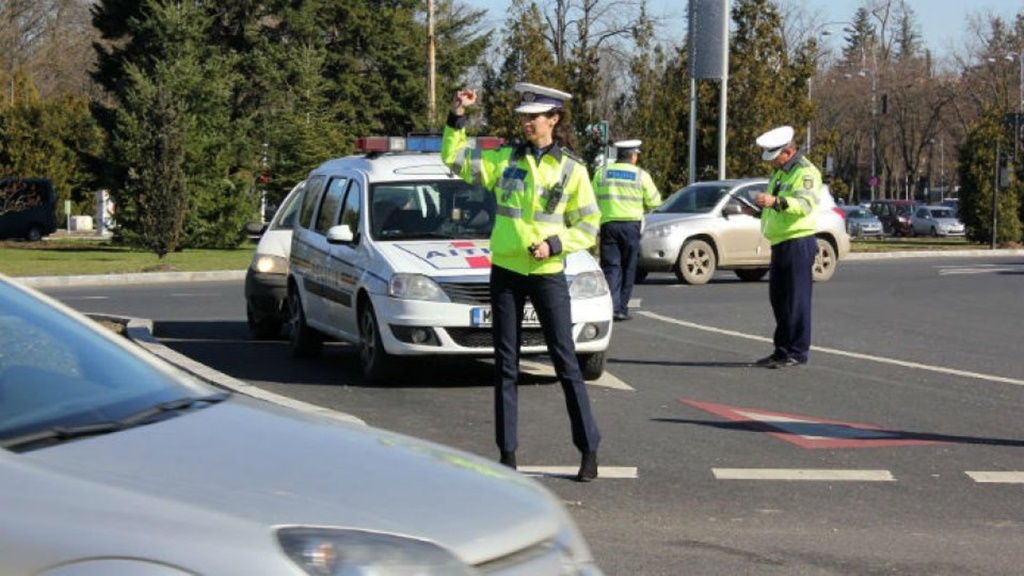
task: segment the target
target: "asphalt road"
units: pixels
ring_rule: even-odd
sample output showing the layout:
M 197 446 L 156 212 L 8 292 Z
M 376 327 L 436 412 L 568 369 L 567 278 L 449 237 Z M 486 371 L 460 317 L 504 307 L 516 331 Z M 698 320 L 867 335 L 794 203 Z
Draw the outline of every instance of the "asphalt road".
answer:
M 815 285 L 814 347 L 810 365 L 786 370 L 755 369 L 749 362 L 768 353 L 772 321 L 765 282 L 744 284 L 725 272 L 705 287 L 681 286 L 658 274 L 635 289 L 636 320 L 616 324 L 606 377 L 589 388 L 605 440 L 600 451 L 603 478 L 582 486 L 559 475 L 559 466 L 573 472 L 579 460 L 571 444 L 561 393 L 543 362 L 532 367 L 521 388 L 521 463 L 564 500 L 583 530 L 607 574 L 808 575 L 843 574 L 1020 575 L 1024 564 L 1024 344 L 1024 256 L 846 261 L 831 282 Z M 247 339 L 241 281 L 45 288 L 80 310 L 152 318 L 157 337 L 166 345 L 227 374 L 270 391 L 359 416 L 368 422 L 494 457 L 488 361 L 424 361 L 410 364 L 407 379 L 384 388 L 365 385 L 359 377 L 354 348 L 330 344 L 321 359 L 293 361 L 282 342 L 252 342 Z

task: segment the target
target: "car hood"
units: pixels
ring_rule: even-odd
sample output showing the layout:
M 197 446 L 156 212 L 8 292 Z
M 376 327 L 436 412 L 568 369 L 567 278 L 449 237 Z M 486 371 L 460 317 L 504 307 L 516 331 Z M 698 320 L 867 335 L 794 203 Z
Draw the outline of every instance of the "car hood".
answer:
M 292 234 L 292 230 L 288 229 L 281 229 L 279 230 L 268 230 L 261 236 L 256 248 L 256 254 L 261 255 L 265 255 L 276 256 L 287 259 L 290 253 Z
M 225 402 L 163 422 L 20 454 L 0 452 L 0 484 L 5 517 L 12 525 L 0 520 L 0 532 L 9 533 L 19 525 L 49 523 L 54 544 L 70 537 L 78 547 L 92 538 L 89 519 L 97 519 L 97 531 L 125 531 L 121 538 L 96 538 L 100 555 L 142 557 L 176 548 L 152 536 L 195 540 L 210 532 L 237 538 L 255 533 L 265 540 L 273 527 L 289 525 L 344 527 L 401 534 L 435 541 L 471 563 L 495 558 L 551 537 L 566 525 L 558 503 L 541 485 L 510 470 L 467 453 L 371 427 L 344 423 L 234 394 Z M 146 527 L 145 538 L 132 532 Z
M 486 239 L 468 239 L 464 240 L 397 241 L 379 242 L 377 245 L 380 255 L 389 262 L 394 270 L 411 273 L 418 273 L 434 277 L 443 276 L 479 276 L 484 279 L 489 278 L 491 263 L 490 241 Z M 585 251 L 579 251 L 566 256 L 566 275 L 573 276 L 583 271 L 600 269 L 595 259 Z
M 928 220 L 933 221 L 938 224 L 948 226 L 954 226 L 962 224 L 958 219 L 954 218 L 946 218 L 929 218 Z

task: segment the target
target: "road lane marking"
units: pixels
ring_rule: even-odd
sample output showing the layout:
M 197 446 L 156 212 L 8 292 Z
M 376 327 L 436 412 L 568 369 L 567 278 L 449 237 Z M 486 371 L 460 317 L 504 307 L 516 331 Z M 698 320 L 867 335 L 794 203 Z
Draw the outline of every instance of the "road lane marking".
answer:
M 993 382 L 1024 386 L 1024 380 L 1005 377 L 918 363 L 824 347 L 812 346 L 812 351 L 879 363 L 944 374 Z M 646 311 L 640 311 L 636 313 L 655 320 L 704 331 L 771 344 L 772 339 L 731 330 L 722 329 L 681 320 Z
M 616 377 L 606 370 L 601 377 L 596 380 L 585 382 L 588 385 L 600 386 L 615 389 L 629 391 L 635 391 L 635 389 Z M 538 376 L 551 377 L 556 376 L 552 365 L 524 360 L 520 363 L 521 370 Z
M 578 472 L 578 467 L 568 466 L 518 466 L 517 470 L 522 474 L 529 476 L 541 477 L 574 478 Z M 598 471 L 598 479 L 638 479 L 638 469 L 634 467 L 612 466 L 599 466 Z
M 1023 484 L 1024 484 L 1024 472 L 1016 471 L 966 471 L 965 473 L 977 483 Z
M 894 481 L 896 480 L 888 470 L 852 470 L 753 468 L 712 468 L 715 478 L 721 480 L 762 480 L 785 481 L 867 481 L 871 482 Z

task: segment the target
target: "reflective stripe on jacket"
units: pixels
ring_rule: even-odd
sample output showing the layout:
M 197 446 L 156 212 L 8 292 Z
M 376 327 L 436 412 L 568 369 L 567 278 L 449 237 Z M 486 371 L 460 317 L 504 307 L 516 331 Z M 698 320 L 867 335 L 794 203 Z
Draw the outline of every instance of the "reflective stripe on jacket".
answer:
M 788 240 L 814 234 L 817 218 L 817 206 L 822 183 L 820 171 L 799 152 L 780 169 L 773 172 L 766 191 L 786 200 L 786 209 L 768 208 L 761 213 L 761 231 L 772 245 Z
M 550 152 L 542 155 L 539 162 L 530 153 L 514 159 L 515 147 L 505 147 L 495 150 L 482 150 L 469 147 L 465 130 L 446 125 L 443 133 L 441 155 L 442 161 L 467 182 L 481 185 L 495 193 L 497 206 L 490 247 L 492 263 L 520 274 L 548 274 L 562 271 L 567 253 L 590 248 L 595 245 L 600 223 L 600 214 L 585 165 L 556 147 Z M 553 254 L 548 258 L 538 262 L 531 254 L 528 247 L 556 236 L 561 247 L 552 246 Z
M 630 163 L 613 163 L 597 171 L 593 180 L 593 186 L 601 214 L 601 223 L 612 221 L 641 221 L 645 212 L 661 204 L 661 196 L 648 172 Z

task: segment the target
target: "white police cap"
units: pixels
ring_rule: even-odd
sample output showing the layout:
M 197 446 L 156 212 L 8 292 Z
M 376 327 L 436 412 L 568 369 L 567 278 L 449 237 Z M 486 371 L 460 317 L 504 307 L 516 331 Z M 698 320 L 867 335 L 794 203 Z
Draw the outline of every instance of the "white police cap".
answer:
M 756 140 L 757 145 L 763 149 L 762 158 L 765 161 L 772 161 L 778 156 L 785 147 L 792 143 L 794 135 L 794 129 L 790 126 L 781 126 L 768 131 L 760 135 Z
M 616 141 L 613 145 L 618 149 L 619 153 L 640 153 L 640 148 L 642 141 L 638 139 L 633 139 L 629 140 Z
M 565 101 L 572 98 L 571 94 L 555 89 L 524 82 L 519 82 L 513 88 L 523 94 L 521 104 L 515 109 L 515 113 L 533 114 L 544 113 L 563 106 Z

